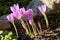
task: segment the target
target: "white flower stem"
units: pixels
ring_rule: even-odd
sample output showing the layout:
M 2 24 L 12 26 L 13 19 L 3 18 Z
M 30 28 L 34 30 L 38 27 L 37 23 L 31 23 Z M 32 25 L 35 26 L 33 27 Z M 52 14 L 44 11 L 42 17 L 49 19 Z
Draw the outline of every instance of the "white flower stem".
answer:
M 41 14 L 44 16 L 46 23 L 47 29 L 49 26 L 47 17 L 45 13 Z
M 18 32 L 16 27 L 13 21 L 12 25 L 13 24 L 16 34 L 16 35 L 18 39 Z
M 34 35 L 36 36 L 37 34 L 36 30 L 34 25 L 32 23 L 32 27 Z
M 22 25 L 26 32 L 26 34 L 30 34 L 29 33 L 28 29 L 25 23 L 22 19 L 20 19 L 21 23 L 25 24 L 23 25 Z
M 38 34 L 42 35 L 42 30 L 40 22 L 38 24 L 40 31 L 40 33 Z
M 31 34 L 32 34 L 30 27 L 27 20 L 26 19 L 26 23 L 28 27 L 30 35 Z
M 39 33 L 39 31 L 37 27 L 34 22 L 33 20 L 32 24 L 32 28 L 35 36 Z
M 39 31 L 35 23 L 33 23 L 34 26 L 38 33 L 39 35 Z

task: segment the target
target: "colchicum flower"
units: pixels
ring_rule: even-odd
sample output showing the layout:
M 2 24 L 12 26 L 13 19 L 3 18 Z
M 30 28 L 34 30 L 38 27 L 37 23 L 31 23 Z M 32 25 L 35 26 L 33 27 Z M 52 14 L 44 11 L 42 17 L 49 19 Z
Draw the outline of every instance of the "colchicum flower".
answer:
M 26 12 L 26 15 L 25 16 L 27 20 L 28 20 L 30 25 L 31 25 L 35 36 L 37 35 L 36 29 L 38 31 L 37 27 L 34 22 L 33 19 L 33 10 L 32 9 L 28 9 Z
M 13 13 L 13 17 L 17 18 L 15 19 L 19 19 L 23 16 L 19 13 Z
M 39 11 L 41 12 L 45 19 L 47 27 L 48 29 L 48 25 L 49 26 L 47 17 L 45 13 L 46 11 L 46 5 L 40 5 L 42 6 L 38 6 Z
M 12 13 L 7 16 L 8 21 L 13 22 L 14 22 L 14 18 L 12 14 Z
M 40 5 L 42 6 L 38 6 L 38 8 L 41 13 L 45 13 L 46 11 L 46 5 Z
M 19 7 L 18 3 L 17 6 L 15 3 L 14 5 L 10 7 L 11 11 L 13 12 L 13 16 L 18 19 L 22 18 L 21 17 L 21 14 L 19 10 L 20 10 Z
M 20 18 L 25 16 L 25 8 L 23 7 L 24 8 L 20 8 L 17 12 L 13 13 L 13 16 L 18 19 L 22 19 Z
M 22 9 L 21 7 L 19 11 L 23 18 L 24 16 L 25 18 L 26 11 L 24 7 L 22 7 Z
M 27 10 L 25 15 L 27 20 L 28 20 L 31 25 L 33 21 L 33 10 L 31 9 L 29 9 Z
M 15 3 L 14 5 L 10 7 L 10 8 L 12 12 L 11 14 L 7 16 L 8 21 L 10 21 L 13 25 L 16 32 L 16 35 L 18 39 L 18 34 L 17 29 L 14 23 L 14 17 L 18 19 L 19 16 L 20 18 L 19 9 L 19 5 L 18 4 L 16 5 Z
M 11 11 L 14 13 L 18 12 L 19 10 L 19 5 L 18 4 L 14 4 L 14 5 L 10 7 Z
M 32 14 L 33 14 L 33 10 L 31 9 L 26 10 L 25 13 L 23 15 L 24 18 L 26 18 L 27 20 L 25 20 L 29 30 L 29 35 L 31 35 L 33 33 L 31 32 L 30 26 L 28 25 L 31 24 L 32 25 L 32 21 L 33 21 L 33 15 Z M 28 24 L 28 21 L 29 21 L 29 24 Z M 27 20 L 29 20 L 27 21 Z
M 14 18 L 12 13 L 7 16 L 8 21 L 10 21 L 13 25 L 15 29 L 17 38 L 18 38 L 18 33 L 16 27 L 14 23 Z

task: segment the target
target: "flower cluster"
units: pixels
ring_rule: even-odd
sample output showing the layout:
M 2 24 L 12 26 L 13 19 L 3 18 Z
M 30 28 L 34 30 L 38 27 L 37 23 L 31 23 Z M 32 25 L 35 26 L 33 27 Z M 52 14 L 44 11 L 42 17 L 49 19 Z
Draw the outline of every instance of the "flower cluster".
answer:
M 19 5 L 18 4 L 14 4 L 13 6 L 10 7 L 11 11 L 13 12 L 7 16 L 8 21 L 10 21 L 14 25 L 14 28 L 15 28 L 16 34 L 19 34 L 17 33 L 17 30 L 14 24 L 14 18 L 16 18 L 16 19 L 20 20 L 23 27 L 26 30 L 26 33 L 30 35 L 31 34 L 37 35 L 39 33 L 40 33 L 36 25 L 35 24 L 33 19 L 33 10 L 32 9 L 28 9 L 27 10 L 23 7 L 22 8 L 19 8 Z M 45 14 L 46 11 L 46 5 L 38 6 L 38 8 L 42 14 Z M 33 34 L 30 28 L 29 24 L 32 26 L 32 29 L 33 29 Z M 45 17 L 45 19 L 47 19 L 45 15 L 43 15 Z M 48 22 L 46 21 L 48 26 Z M 27 22 L 25 23 L 24 20 Z M 28 25 L 27 27 L 26 25 Z M 28 23 L 30 23 L 28 24 Z M 23 19 L 24 18 L 24 19 Z M 41 28 L 40 28 L 41 29 Z M 18 35 L 17 35 L 18 36 Z
M 21 19 L 23 17 L 24 17 L 29 21 L 30 25 L 33 18 L 33 13 L 32 15 L 33 11 L 32 9 L 25 10 L 24 6 L 23 8 L 19 8 L 19 7 L 18 3 L 17 5 L 15 4 L 11 7 L 10 8 L 12 12 L 8 17 L 7 15 L 7 18 L 10 22 L 14 20 L 14 18 Z M 11 17 L 11 18 L 10 19 L 10 17 Z

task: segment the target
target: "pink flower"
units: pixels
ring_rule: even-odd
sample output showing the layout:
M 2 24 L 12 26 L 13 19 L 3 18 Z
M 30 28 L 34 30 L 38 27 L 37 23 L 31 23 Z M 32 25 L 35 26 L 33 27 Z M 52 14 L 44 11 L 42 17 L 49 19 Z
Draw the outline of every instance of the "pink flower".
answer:
M 12 13 L 7 16 L 8 21 L 13 22 L 14 22 L 14 18 L 12 14 Z
M 19 8 L 19 5 L 17 4 L 15 4 L 11 7 L 10 8 L 13 13 L 13 16 L 18 19 L 20 19 L 22 17 L 25 12 L 24 6 L 23 8 Z
M 26 12 L 26 11 L 24 7 L 22 9 L 21 7 L 19 11 L 21 15 L 22 16 L 24 17 Z
M 19 19 L 24 16 L 25 16 L 25 8 L 23 7 L 24 8 L 20 8 L 17 12 L 13 13 L 13 16 L 18 19 Z
M 40 5 L 42 6 L 38 6 L 39 11 L 42 13 L 46 12 L 46 5 Z
M 15 19 L 20 19 L 21 18 L 21 14 L 19 13 L 12 13 L 13 15 L 13 17 L 17 18 Z
M 32 24 L 33 18 L 33 10 L 31 9 L 29 9 L 27 10 L 25 15 L 27 20 L 28 20 L 30 24 Z
M 14 4 L 14 5 L 10 7 L 11 11 L 14 13 L 18 11 L 19 11 L 19 5 L 18 4 Z

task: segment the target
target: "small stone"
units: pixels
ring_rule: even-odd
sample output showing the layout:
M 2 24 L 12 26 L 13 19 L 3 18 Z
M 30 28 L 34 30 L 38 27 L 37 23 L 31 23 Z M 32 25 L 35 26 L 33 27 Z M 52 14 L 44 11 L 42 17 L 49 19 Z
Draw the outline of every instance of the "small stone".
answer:
M 4 20 L 0 20 L 0 30 L 7 30 L 11 28 L 11 26 L 9 22 Z

